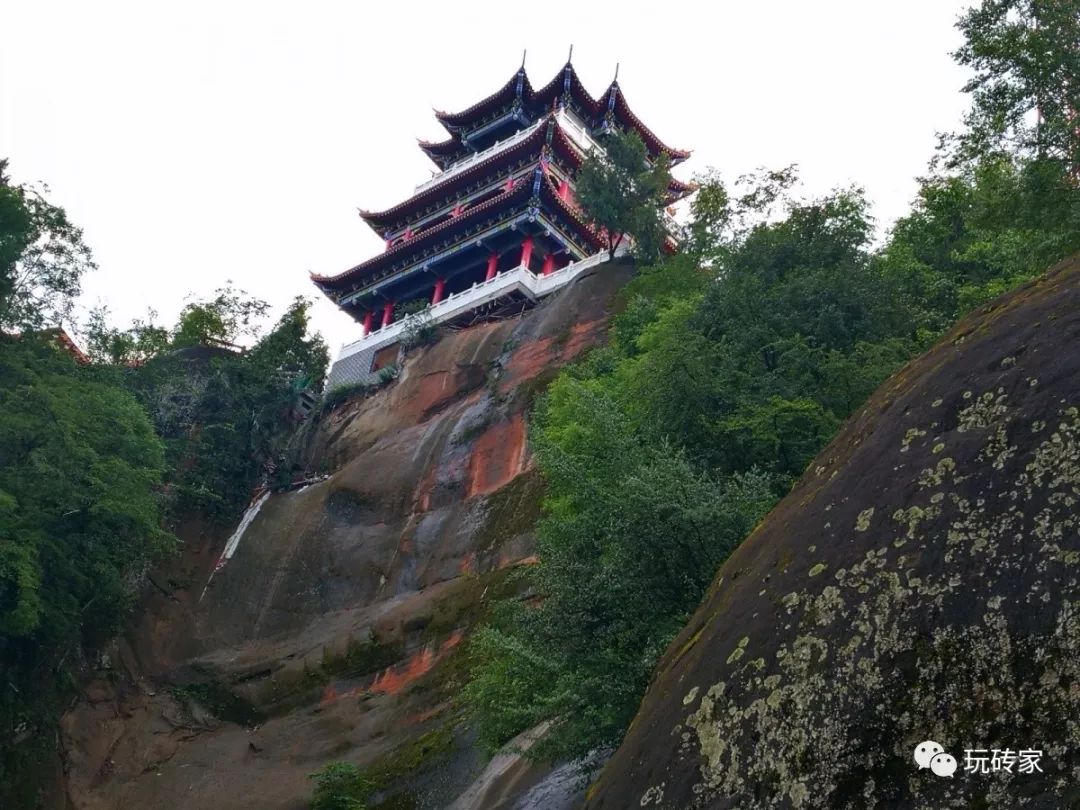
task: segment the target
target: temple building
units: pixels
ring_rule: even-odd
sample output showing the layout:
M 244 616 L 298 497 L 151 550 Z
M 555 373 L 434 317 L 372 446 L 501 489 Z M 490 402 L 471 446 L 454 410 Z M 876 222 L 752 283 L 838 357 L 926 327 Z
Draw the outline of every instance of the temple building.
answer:
M 575 201 L 574 177 L 587 153 L 602 146 L 604 134 L 616 128 L 638 132 L 653 159 L 664 153 L 674 166 L 690 154 L 667 146 L 632 113 L 616 80 L 596 99 L 587 92 L 570 62 L 550 82 L 535 90 L 522 66 L 498 91 L 459 113 L 436 112 L 436 117 L 450 137 L 438 142 L 419 142 L 440 171 L 417 187 L 408 199 L 384 211 L 361 211 L 361 217 L 385 242 L 385 251 L 339 274 L 311 277 L 320 290 L 359 323 L 360 339 L 344 346 L 330 373 L 328 387 L 374 379 L 382 368 L 397 362 L 401 340 L 411 321 L 401 310 L 416 311 L 418 301 L 427 304 L 423 317 L 437 324 L 466 323 L 501 312 L 518 311 L 570 282 L 582 271 L 609 258 L 602 239 L 590 226 Z M 668 193 L 671 203 L 687 194 L 693 186 L 675 181 Z

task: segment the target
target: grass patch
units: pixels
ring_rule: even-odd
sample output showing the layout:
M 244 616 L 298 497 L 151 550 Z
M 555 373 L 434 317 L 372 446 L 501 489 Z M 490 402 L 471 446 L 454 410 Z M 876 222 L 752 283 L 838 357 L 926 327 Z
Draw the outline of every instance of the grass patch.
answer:
M 226 685 L 217 680 L 172 688 L 171 694 L 178 702 L 187 707 L 194 703 L 206 710 L 219 720 L 243 726 L 250 727 L 260 724 L 266 719 L 266 715 L 245 699 L 237 695 Z

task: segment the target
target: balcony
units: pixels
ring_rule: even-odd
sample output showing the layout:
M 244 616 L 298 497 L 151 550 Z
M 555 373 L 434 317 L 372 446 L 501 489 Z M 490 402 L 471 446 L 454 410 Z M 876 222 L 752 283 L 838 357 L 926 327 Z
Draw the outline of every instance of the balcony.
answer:
M 564 286 L 586 270 L 608 260 L 607 250 L 592 256 L 571 264 L 546 276 L 534 274 L 526 266 L 521 265 L 452 295 L 423 311 L 422 316 L 437 324 L 448 321 L 513 292 L 519 292 L 534 302 Z M 398 341 L 403 333 L 420 319 L 421 315 L 412 315 L 390 324 L 342 347 L 336 363 L 361 351 L 380 348 Z
M 502 150 L 521 142 L 529 137 L 540 125 L 543 121 L 538 121 L 510 137 L 457 162 L 447 169 L 434 175 L 428 180 L 415 187 L 414 195 L 420 193 L 444 182 L 485 160 Z
M 414 195 L 434 187 L 460 174 L 473 166 L 486 160 L 497 153 L 527 139 L 547 119 L 543 118 L 505 140 L 497 142 L 486 149 L 461 160 L 442 172 L 435 174 L 429 180 L 415 186 Z M 563 110 L 556 112 L 556 120 L 574 143 L 585 152 L 599 148 L 599 144 L 593 139 L 585 127 L 576 122 Z

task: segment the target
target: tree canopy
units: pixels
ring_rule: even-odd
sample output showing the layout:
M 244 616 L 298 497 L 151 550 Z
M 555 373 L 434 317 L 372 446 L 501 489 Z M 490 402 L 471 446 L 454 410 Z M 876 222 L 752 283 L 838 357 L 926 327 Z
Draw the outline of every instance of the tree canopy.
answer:
M 1080 168 L 1080 130 L 1076 116 L 1080 110 L 1080 0 L 985 0 L 963 16 L 958 24 L 966 43 L 954 54 L 959 63 L 971 68 L 975 74 L 964 90 L 972 95 L 972 107 L 967 119 L 967 129 L 961 136 L 965 158 L 977 158 L 993 150 L 1025 157 L 1050 158 L 1061 161 L 1074 172 Z
M 83 275 L 95 267 L 90 251 L 83 241 L 82 231 L 70 222 L 65 211 L 46 199 L 47 188 L 12 184 L 7 173 L 7 160 L 0 159 L 0 330 L 29 331 L 57 325 L 70 317 Z
M 664 200 L 671 182 L 668 158 L 663 155 L 652 161 L 641 138 L 635 131 L 623 132 L 616 130 L 603 138 L 603 150 L 596 150 L 589 154 L 580 169 L 576 179 L 577 198 L 594 227 L 604 235 L 611 258 L 627 236 L 633 240 L 635 254 L 645 261 L 655 260 L 661 253 L 667 233 L 663 215 Z

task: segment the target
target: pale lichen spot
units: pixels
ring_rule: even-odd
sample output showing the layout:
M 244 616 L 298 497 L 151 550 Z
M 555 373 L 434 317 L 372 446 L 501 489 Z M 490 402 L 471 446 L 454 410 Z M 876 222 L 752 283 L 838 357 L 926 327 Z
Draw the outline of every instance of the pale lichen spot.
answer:
M 913 427 L 913 428 L 908 429 L 901 443 L 901 452 L 908 452 L 910 446 L 915 439 L 927 435 L 926 431 L 922 429 Z
M 918 479 L 918 483 L 920 487 L 925 488 L 936 486 L 940 486 L 948 475 L 956 470 L 956 463 L 951 457 L 944 457 L 932 468 L 927 468 L 922 471 Z
M 800 781 L 793 784 L 789 790 L 789 795 L 793 808 L 801 808 L 806 802 L 809 797 L 809 791 L 805 783 Z
M 958 432 L 964 432 L 972 430 L 988 428 L 1003 421 L 1008 416 L 1007 398 L 1004 393 L 996 393 L 987 391 L 958 413 Z
M 864 532 L 868 529 L 875 510 L 873 506 L 861 511 L 857 517 L 855 525 L 855 531 Z
M 683 700 L 683 705 L 687 706 L 693 702 L 696 698 L 701 688 L 695 685 L 686 695 Z
M 945 449 L 945 443 L 939 442 L 933 446 L 932 451 L 933 454 L 937 454 L 941 452 Z
M 659 784 L 661 785 L 649 787 L 642 796 L 639 803 L 639 807 L 646 807 L 653 804 L 658 805 L 662 804 L 664 793 L 664 783 Z
M 726 663 L 730 665 L 736 662 L 742 658 L 745 652 L 745 648 L 749 641 L 749 637 L 743 637 L 727 659 Z
M 814 577 L 818 575 L 824 571 L 828 567 L 824 562 L 816 564 L 810 569 L 809 574 L 810 577 Z

